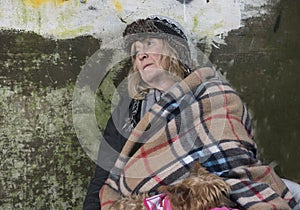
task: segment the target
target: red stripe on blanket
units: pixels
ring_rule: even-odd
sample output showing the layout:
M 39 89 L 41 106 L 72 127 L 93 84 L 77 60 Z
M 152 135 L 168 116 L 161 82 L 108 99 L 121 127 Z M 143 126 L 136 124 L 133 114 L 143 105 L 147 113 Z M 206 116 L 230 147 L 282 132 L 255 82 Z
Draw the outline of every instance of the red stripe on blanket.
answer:
M 248 189 L 252 191 L 256 197 L 257 197 L 261 200 L 264 200 L 264 197 L 258 192 L 260 191 L 255 190 L 255 189 L 252 185 L 252 184 L 246 181 L 242 180 L 241 179 L 241 183 L 245 184 L 243 185 L 249 188 Z
M 234 128 L 234 127 L 229 114 L 229 109 L 227 105 L 227 96 L 223 88 L 219 85 L 218 84 L 218 88 L 223 94 L 222 93 L 224 100 L 224 106 L 225 104 L 224 108 L 226 109 L 226 120 L 227 118 L 231 127 L 231 131 L 232 129 L 233 134 L 237 139 L 238 140 L 240 141 L 240 139 Z
M 253 181 L 257 182 L 266 176 L 271 172 L 271 168 L 268 166 L 267 165 L 266 170 L 261 176 L 258 177 Z
M 234 118 L 230 117 L 229 113 L 229 109 L 227 105 L 227 96 L 225 92 L 221 86 L 219 85 L 218 84 L 218 89 L 222 92 L 223 92 L 224 104 L 225 104 L 224 108 L 226 109 L 226 120 L 227 118 L 229 123 L 233 134 L 236 138 L 240 145 L 238 146 L 242 147 L 242 143 L 241 140 L 238 135 L 236 131 L 235 130 L 233 123 L 231 119 L 232 119 Z M 249 163 L 251 163 L 251 159 L 249 156 Z
M 102 204 L 101 203 L 101 207 L 103 207 L 107 205 L 112 205 L 115 201 L 110 200 L 106 202 Z
M 167 146 L 171 143 L 168 141 L 165 142 L 154 147 L 148 150 L 144 150 L 142 154 L 139 155 L 135 158 L 129 163 L 124 167 L 124 171 L 125 171 L 137 161 L 141 158 L 144 158 L 144 154 L 148 154 L 148 155 L 156 151 L 157 150 L 162 149 L 162 148 Z M 180 136 L 177 136 L 171 139 L 172 144 L 173 143 L 180 138 L 178 137 Z M 144 147 L 141 148 L 144 149 Z
M 199 70 L 194 72 L 198 75 L 198 76 L 201 82 L 203 78 L 201 71 Z
M 234 116 L 233 116 L 226 114 L 227 115 L 221 114 L 215 114 L 217 115 L 213 115 L 204 119 L 204 121 L 208 121 L 213 119 L 217 119 L 221 118 L 219 119 L 224 119 L 224 117 L 229 118 L 227 119 L 232 119 L 237 121 L 240 122 L 240 119 Z
M 100 200 L 100 203 L 101 207 L 104 206 L 113 204 L 115 201 L 111 200 L 109 200 L 107 201 L 103 203 L 102 204 Z M 103 194 L 104 188 L 102 187 L 99 193 L 99 198 L 103 197 Z
M 143 162 L 144 160 L 145 167 L 147 171 L 148 172 L 150 173 L 148 174 L 153 174 L 155 173 L 151 170 L 150 165 L 147 159 L 147 154 L 144 149 L 145 148 L 141 148 L 141 155 L 143 158 Z M 153 176 L 154 180 L 158 181 L 156 182 L 159 183 L 162 181 L 159 177 L 155 176 Z
M 251 187 L 252 185 L 251 183 L 241 180 L 242 183 L 250 189 L 248 190 L 251 190 L 258 199 L 264 202 L 265 202 L 265 199 L 263 195 L 253 187 Z M 268 203 L 274 208 L 272 209 L 276 210 L 276 205 L 269 202 Z
M 139 138 L 141 135 L 134 130 L 133 130 L 131 134 L 132 135 L 135 137 Z
M 288 201 L 288 202 L 292 200 L 292 198 L 283 198 L 283 200 Z

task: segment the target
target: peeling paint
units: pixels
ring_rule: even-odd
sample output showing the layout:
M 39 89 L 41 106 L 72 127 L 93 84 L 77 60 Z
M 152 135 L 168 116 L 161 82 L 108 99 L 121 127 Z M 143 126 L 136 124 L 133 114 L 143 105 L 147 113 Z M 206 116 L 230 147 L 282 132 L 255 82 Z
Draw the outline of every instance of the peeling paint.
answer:
M 181 1 L 169 0 L 162 0 L 146 1 L 142 0 L 134 1 L 120 0 L 104 1 L 90 0 L 83 3 L 76 0 L 26 0 L 25 3 L 21 0 L 0 1 L 0 28 L 9 29 L 11 28 L 20 30 L 33 31 L 43 36 L 58 39 L 62 39 L 71 38 L 82 35 L 91 35 L 97 38 L 101 38 L 105 42 L 121 37 L 124 27 L 129 23 L 139 18 L 144 18 L 152 14 L 167 16 L 176 20 L 182 24 L 188 31 L 193 31 L 192 35 L 197 40 L 209 35 L 208 40 L 212 37 L 241 27 L 245 19 L 262 15 L 268 13 L 268 8 L 277 2 L 276 1 L 260 0 L 251 0 L 246 2 L 245 0 L 230 0 L 210 1 L 208 4 L 206 0 L 194 1 L 190 1 L 184 5 Z M 217 24 L 220 27 L 216 28 Z

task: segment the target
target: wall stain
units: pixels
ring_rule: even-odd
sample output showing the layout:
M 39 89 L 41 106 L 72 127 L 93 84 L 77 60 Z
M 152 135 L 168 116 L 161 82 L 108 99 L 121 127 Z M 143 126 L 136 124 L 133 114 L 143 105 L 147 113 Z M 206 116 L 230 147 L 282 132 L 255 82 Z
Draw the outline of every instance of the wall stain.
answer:
M 97 8 L 93 6 L 89 6 L 88 9 L 91 10 L 97 10 Z
M 176 0 L 183 4 L 188 4 L 194 0 Z
M 118 0 L 113 0 L 113 4 L 115 9 L 119 14 L 123 9 L 121 2 Z
M 50 3 L 54 3 L 55 6 L 58 6 L 68 1 L 69 0 L 25 0 L 25 2 L 26 4 L 34 7 L 37 8 L 43 4 Z
M 276 20 L 273 30 L 275 34 L 278 30 L 280 25 L 281 18 L 281 14 L 279 14 L 276 19 Z
M 194 16 L 193 19 L 193 26 L 192 31 L 195 31 L 197 29 L 199 22 L 199 20 L 197 16 Z

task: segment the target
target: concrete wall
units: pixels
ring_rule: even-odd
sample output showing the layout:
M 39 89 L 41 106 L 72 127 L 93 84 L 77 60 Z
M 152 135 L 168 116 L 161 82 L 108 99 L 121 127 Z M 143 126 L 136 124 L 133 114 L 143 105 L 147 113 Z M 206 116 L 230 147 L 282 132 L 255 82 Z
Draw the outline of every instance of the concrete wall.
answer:
M 0 209 L 80 209 L 91 176 L 95 166 L 89 155 L 95 153 L 79 143 L 72 116 L 72 98 L 76 79 L 89 58 L 106 42 L 118 38 L 126 22 L 130 22 L 136 18 L 150 15 L 154 8 L 157 13 L 171 16 L 175 18 L 191 31 L 197 45 L 207 54 L 218 70 L 222 71 L 230 82 L 241 94 L 252 113 L 256 140 L 259 146 L 260 158 L 266 163 L 277 164 L 276 171 L 282 176 L 300 182 L 299 143 L 300 108 L 299 87 L 300 75 L 298 70 L 300 66 L 299 54 L 300 46 L 298 37 L 300 31 L 298 22 L 299 18 L 300 2 L 295 0 L 269 1 L 186 1 L 167 0 L 162 2 L 160 8 L 155 7 L 156 2 L 138 1 L 134 4 L 123 1 L 62 1 L 38 0 L 10 1 L 0 2 L 0 47 L 0 163 Z M 113 87 L 112 76 L 108 76 L 96 94 L 96 108 L 97 122 L 102 129 L 109 114 Z
M 299 82 L 300 76 L 299 68 L 300 64 L 300 39 L 299 41 L 300 27 L 298 21 L 300 14 L 300 1 L 284 0 L 277 4 L 269 15 L 265 15 L 259 18 L 252 18 L 248 19 L 245 27 L 231 31 L 226 39 L 227 45 L 214 50 L 210 58 L 227 76 L 232 85 L 240 92 L 252 112 L 255 130 L 255 138 L 259 145 L 260 157 L 267 163 L 271 163 L 278 166 L 275 168 L 281 176 L 290 178 L 300 182 L 300 164 L 298 160 L 300 159 L 299 149 L 300 143 L 300 117 L 300 97 L 299 90 L 300 86 Z

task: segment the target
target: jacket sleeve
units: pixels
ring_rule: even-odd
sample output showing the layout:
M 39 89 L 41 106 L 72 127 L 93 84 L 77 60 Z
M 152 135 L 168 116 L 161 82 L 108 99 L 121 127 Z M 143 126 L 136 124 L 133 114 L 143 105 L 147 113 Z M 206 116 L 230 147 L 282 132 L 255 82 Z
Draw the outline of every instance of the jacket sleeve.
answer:
M 103 137 L 100 144 L 98 155 L 98 160 L 95 172 L 89 185 L 85 199 L 83 205 L 83 210 L 100 210 L 100 205 L 99 192 L 102 186 L 106 180 L 109 174 L 110 170 L 113 166 L 126 141 L 125 137 L 121 135 L 113 121 L 113 117 L 110 117 L 106 126 Z

